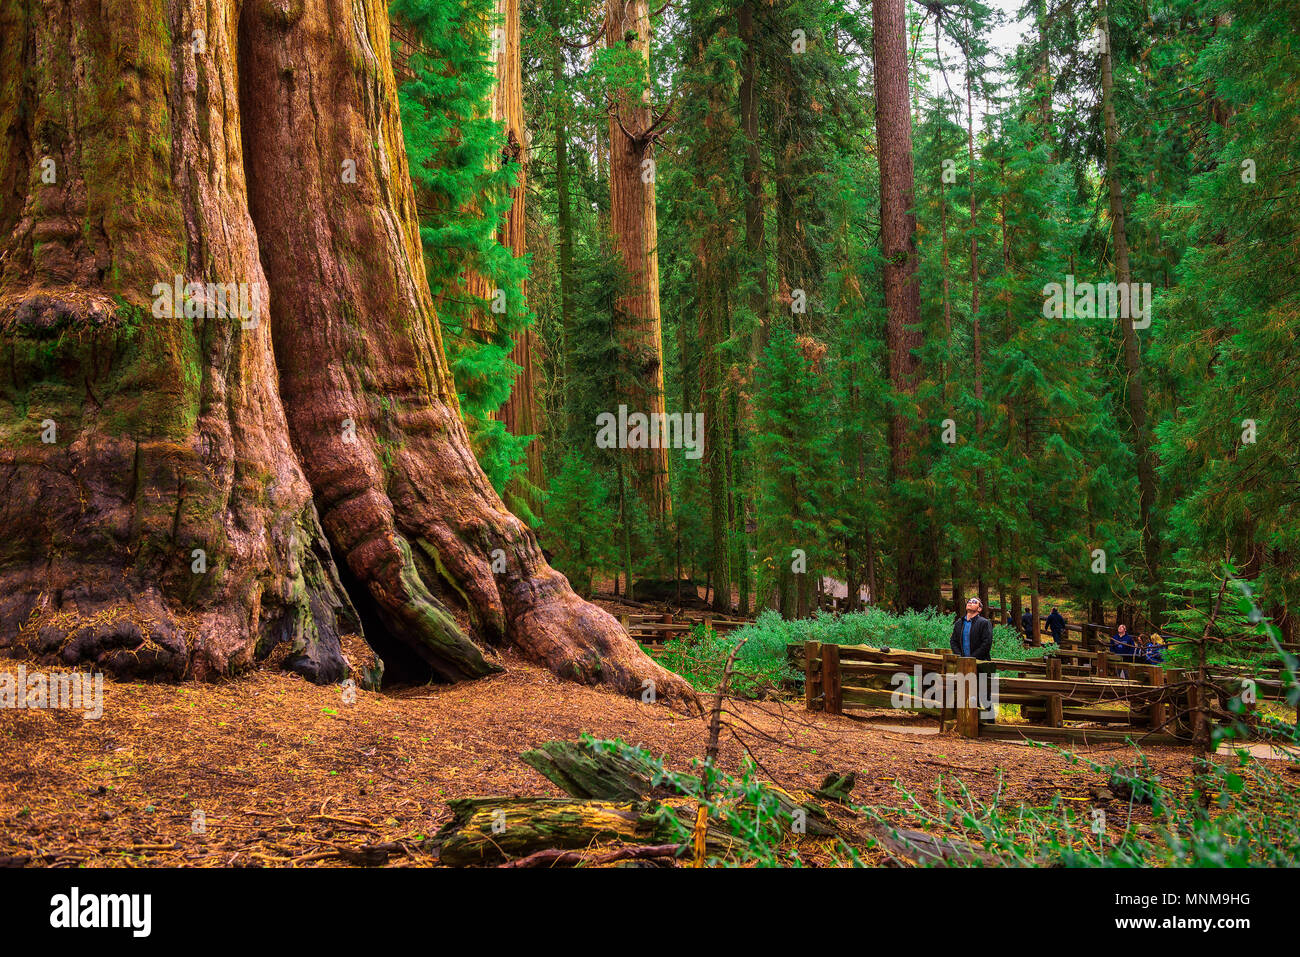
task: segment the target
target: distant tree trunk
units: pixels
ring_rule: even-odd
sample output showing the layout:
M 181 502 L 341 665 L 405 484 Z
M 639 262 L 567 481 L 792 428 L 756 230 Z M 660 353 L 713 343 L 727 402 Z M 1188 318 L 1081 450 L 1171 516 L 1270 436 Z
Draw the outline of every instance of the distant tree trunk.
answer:
M 192 0 L 132 0 L 109 11 L 88 5 L 29 6 L 0 37 L 0 62 L 19 65 L 32 82 L 3 85 L 0 155 L 30 169 L 22 207 L 0 206 L 0 342 L 9 358 L 0 422 L 12 440 L 0 447 L 9 493 L 0 505 L 0 640 L 45 659 L 91 662 L 116 673 L 174 677 L 229 674 L 288 642 L 292 663 L 314 680 L 335 680 L 344 672 L 339 638 L 353 632 L 404 650 L 442 679 L 471 678 L 496 670 L 472 639 L 509 645 L 565 676 L 638 694 L 651 679 L 659 696 L 693 697 L 684 683 L 646 658 L 610 615 L 578 599 L 562 575 L 547 567 L 533 534 L 504 508 L 476 463 L 461 418 L 421 260 L 414 200 L 399 123 L 386 9 L 378 0 L 198 4 Z M 215 291 L 192 285 L 182 315 L 151 315 L 179 276 L 182 283 L 244 283 L 260 297 L 244 323 L 211 304 Z M 60 426 L 56 443 L 41 443 L 31 418 Z M 57 157 L 58 184 L 41 183 L 39 159 Z M 93 20 L 95 43 L 72 41 Z
M 920 382 L 920 360 L 914 352 L 922 346 L 918 274 L 913 189 L 914 185 L 905 32 L 906 0 L 873 0 L 873 12 L 877 139 L 881 176 L 881 214 L 890 383 L 896 391 L 914 398 Z M 924 443 L 924 426 L 918 414 L 909 410 L 894 413 L 889 423 L 890 479 L 909 486 L 901 514 L 897 516 L 894 549 L 899 610 L 937 606 L 939 598 L 936 545 L 927 508 L 918 500 L 920 492 L 911 487 L 921 473 L 915 450 Z
M 660 308 L 654 174 L 652 117 L 648 91 L 641 97 L 618 93 L 609 107 L 610 165 L 610 222 L 615 245 L 626 271 L 629 288 L 617 301 L 618 335 L 628 366 L 620 394 L 631 412 L 662 415 L 665 411 Z M 646 0 L 608 0 L 604 38 L 609 49 L 627 48 L 639 62 L 648 83 L 650 23 Z M 627 454 L 636 463 L 632 478 L 653 522 L 661 523 L 671 514 L 667 448 L 628 449 Z
M 556 169 L 555 176 L 559 240 L 557 244 L 561 319 L 564 345 L 563 370 L 566 391 L 572 388 L 574 370 L 573 353 L 574 320 L 573 311 L 573 230 L 568 147 L 569 128 L 568 124 L 569 94 L 565 80 L 563 47 L 558 44 L 553 52 L 553 88 L 557 101 L 555 107 Z M 557 37 L 560 29 L 560 14 L 558 2 L 553 9 L 551 25 Z
M 983 410 L 983 351 L 979 288 L 979 266 L 975 190 L 975 153 L 973 135 L 973 114 L 972 97 L 973 79 L 969 57 L 966 61 L 966 87 L 968 114 L 967 137 L 968 152 L 970 237 L 969 247 L 971 295 L 973 379 L 977 444 L 982 451 L 985 426 Z M 977 591 L 983 606 L 988 608 L 988 552 L 984 534 L 977 530 Z M 987 493 L 985 471 L 981 469 L 977 474 L 977 511 L 982 521 Z
M 1036 646 L 1042 644 L 1040 612 L 1040 594 L 1039 575 L 1036 570 L 1032 573 L 1031 584 L 1031 590 L 1032 632 L 1031 643 Z
M 1147 417 L 1145 377 L 1141 366 L 1140 343 L 1129 310 L 1122 310 L 1118 321 L 1122 338 L 1127 379 L 1127 404 L 1132 426 L 1132 440 L 1137 464 L 1139 491 L 1139 517 L 1150 598 L 1151 620 L 1159 627 L 1163 603 L 1160 594 L 1160 548 L 1152 517 L 1156 493 L 1155 463 Z M 1106 166 L 1117 284 L 1127 290 L 1132 280 L 1124 204 L 1118 168 L 1118 126 L 1115 113 L 1111 47 L 1105 0 L 1100 4 L 1102 101 L 1105 127 Z
M 742 127 L 745 138 L 743 173 L 746 185 L 745 214 L 746 247 L 755 271 L 755 278 L 750 304 L 757 321 L 751 345 L 751 356 L 756 363 L 766 347 L 768 326 L 769 291 L 764 229 L 763 184 L 759 137 L 757 79 L 757 55 L 754 18 L 755 0 L 742 0 L 738 8 L 738 31 L 744 50 L 741 61 L 741 76 L 739 86 L 739 101 Z
M 501 158 L 503 164 L 518 163 L 520 172 L 510 190 L 511 207 L 500 229 L 499 241 L 521 259 L 525 254 L 525 216 L 527 141 L 524 121 L 521 68 L 520 0 L 496 0 L 499 31 L 493 46 L 497 79 L 492 110 L 494 119 L 504 123 L 505 141 Z M 545 486 L 541 440 L 542 424 L 538 416 L 536 363 L 537 337 L 530 327 L 517 335 L 509 359 L 522 368 L 499 415 L 508 432 L 517 436 L 539 436 L 529 443 L 526 453 L 526 475 L 529 483 L 540 490 Z M 531 509 L 539 511 L 542 503 L 535 494 L 525 496 Z M 521 284 L 521 291 L 526 295 L 526 284 Z
M 725 386 L 722 366 L 723 360 L 717 347 L 724 340 L 721 296 L 717 293 L 715 279 L 706 277 L 706 293 L 701 318 L 701 390 L 703 395 L 705 420 L 704 467 L 707 476 L 710 507 L 711 571 L 714 585 L 713 608 L 722 613 L 730 613 L 732 579 L 729 519 L 726 503 L 729 472 L 727 467 L 729 430 L 726 424 Z M 702 250 L 700 254 L 704 272 L 711 273 L 710 252 Z

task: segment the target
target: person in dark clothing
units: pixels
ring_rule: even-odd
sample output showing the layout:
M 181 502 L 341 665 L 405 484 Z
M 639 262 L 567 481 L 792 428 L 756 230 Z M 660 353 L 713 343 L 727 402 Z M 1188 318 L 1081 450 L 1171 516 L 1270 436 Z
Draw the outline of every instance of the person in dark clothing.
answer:
M 1134 660 L 1139 663 L 1152 664 L 1161 664 L 1164 659 L 1164 653 L 1166 646 L 1159 634 L 1154 634 L 1145 639 L 1139 637 L 1135 643 Z
M 1026 642 L 1032 643 L 1034 632 L 1034 622 L 1032 610 L 1026 608 L 1021 617 L 1022 625 Z
M 1110 638 L 1110 653 L 1131 659 L 1134 654 L 1135 646 L 1134 638 L 1128 634 L 1126 624 L 1120 623 L 1115 634 Z
M 1066 620 L 1060 614 L 1057 608 L 1053 607 L 1051 612 L 1046 621 L 1047 626 L 1053 637 L 1055 643 L 1060 644 L 1062 634 L 1066 625 Z
M 980 614 L 982 603 L 976 596 L 967 599 L 965 616 L 957 618 L 954 622 L 950 643 L 951 651 L 963 657 L 971 657 L 981 660 L 989 660 L 991 656 L 993 637 L 992 623 Z
M 1110 653 L 1128 662 L 1134 662 L 1138 653 L 1138 647 L 1135 637 L 1128 634 L 1126 624 L 1120 623 L 1110 641 Z M 1118 673 L 1119 677 L 1128 678 L 1128 669 L 1120 669 Z

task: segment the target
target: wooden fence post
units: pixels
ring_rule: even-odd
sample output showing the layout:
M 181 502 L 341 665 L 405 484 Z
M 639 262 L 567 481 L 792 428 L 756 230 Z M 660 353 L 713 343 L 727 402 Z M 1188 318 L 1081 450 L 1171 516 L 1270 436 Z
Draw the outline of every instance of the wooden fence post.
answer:
M 805 641 L 804 646 L 805 668 L 805 702 L 806 710 L 811 711 L 820 710 L 822 706 L 821 695 L 821 668 L 818 662 L 820 651 L 820 643 L 813 641 Z
M 1050 680 L 1062 680 L 1062 661 L 1058 656 L 1053 656 L 1046 659 L 1046 678 Z
M 1063 696 L 1060 694 L 1049 694 L 1045 696 L 1046 714 L 1047 726 L 1057 728 L 1063 727 Z
M 1137 666 L 1137 668 L 1144 676 L 1144 683 L 1157 690 L 1154 692 L 1161 697 L 1156 698 L 1147 710 L 1147 723 L 1149 728 L 1156 730 L 1162 727 L 1167 719 L 1167 708 L 1163 699 L 1165 680 L 1164 669 L 1158 665 Z
M 1171 730 L 1176 734 L 1190 733 L 1190 714 L 1183 712 L 1188 704 L 1187 695 L 1183 692 L 1180 698 L 1173 699 L 1171 703 L 1173 710 L 1173 726 Z M 1165 680 L 1167 685 L 1177 685 L 1187 680 L 1187 674 L 1183 669 L 1166 669 Z
M 822 685 L 824 705 L 824 710 L 829 713 L 836 714 L 842 714 L 841 697 L 841 680 L 839 660 L 839 645 L 828 643 L 821 646 L 822 676 Z
M 957 660 L 956 707 L 956 721 L 958 733 L 963 737 L 976 738 L 979 733 L 979 708 L 977 688 L 977 662 L 975 658 L 962 657 Z
M 1108 652 L 1103 651 L 1098 653 L 1095 659 L 1095 673 L 1096 677 L 1108 677 L 1109 673 L 1109 657 Z
M 948 705 L 948 690 L 949 684 L 947 679 L 952 669 L 952 653 L 947 650 L 940 651 L 941 661 L 939 667 L 940 710 L 939 723 L 939 730 L 941 734 L 944 732 L 949 710 Z

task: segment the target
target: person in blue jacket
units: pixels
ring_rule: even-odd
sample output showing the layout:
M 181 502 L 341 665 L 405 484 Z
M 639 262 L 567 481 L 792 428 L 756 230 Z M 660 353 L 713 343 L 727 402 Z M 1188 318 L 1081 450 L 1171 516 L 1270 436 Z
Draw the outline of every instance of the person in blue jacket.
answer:
M 1131 659 L 1135 650 L 1134 638 L 1128 634 L 1126 624 L 1120 623 L 1115 634 L 1110 638 L 1110 653 Z
M 1144 641 L 1140 639 L 1135 657 L 1148 664 L 1159 664 L 1163 663 L 1166 646 L 1159 634 L 1153 634 Z
M 1128 662 L 1134 662 L 1137 651 L 1137 645 L 1134 636 L 1128 635 L 1126 624 L 1120 623 L 1115 634 L 1110 639 L 1110 653 Z M 1118 673 L 1119 678 L 1128 678 L 1127 670 L 1121 669 Z

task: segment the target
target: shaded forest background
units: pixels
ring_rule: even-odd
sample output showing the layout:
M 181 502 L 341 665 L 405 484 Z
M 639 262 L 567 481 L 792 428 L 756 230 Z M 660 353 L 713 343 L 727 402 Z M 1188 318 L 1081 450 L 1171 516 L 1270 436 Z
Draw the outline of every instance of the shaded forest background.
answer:
M 1008 60 L 990 45 L 1002 13 L 976 0 L 918 3 L 823 0 L 673 0 L 651 11 L 635 0 L 394 0 L 391 6 L 407 146 L 420 209 L 426 264 L 465 416 L 483 469 L 581 593 L 602 579 L 695 578 L 720 610 L 808 615 L 823 575 L 894 610 L 943 606 L 941 584 L 1022 605 L 1038 591 L 1073 595 L 1097 622 L 1108 612 L 1139 626 L 1198 630 L 1212 613 L 1214 579 L 1226 561 L 1254 583 L 1263 608 L 1293 641 L 1298 603 L 1297 380 L 1297 42 L 1300 8 L 1281 2 L 1027 0 L 1017 12 L 1024 36 Z M 913 181 L 901 187 L 913 213 L 915 319 L 886 306 L 887 240 L 882 224 L 882 132 L 909 120 Z M 704 414 L 703 453 L 599 448 L 597 417 L 618 409 Z M 1045 316 L 1046 285 L 1075 282 L 1151 284 L 1149 325 L 1092 308 Z M 884 63 L 905 56 L 907 102 L 878 85 Z M 878 31 L 883 7 L 906 16 L 903 48 Z

